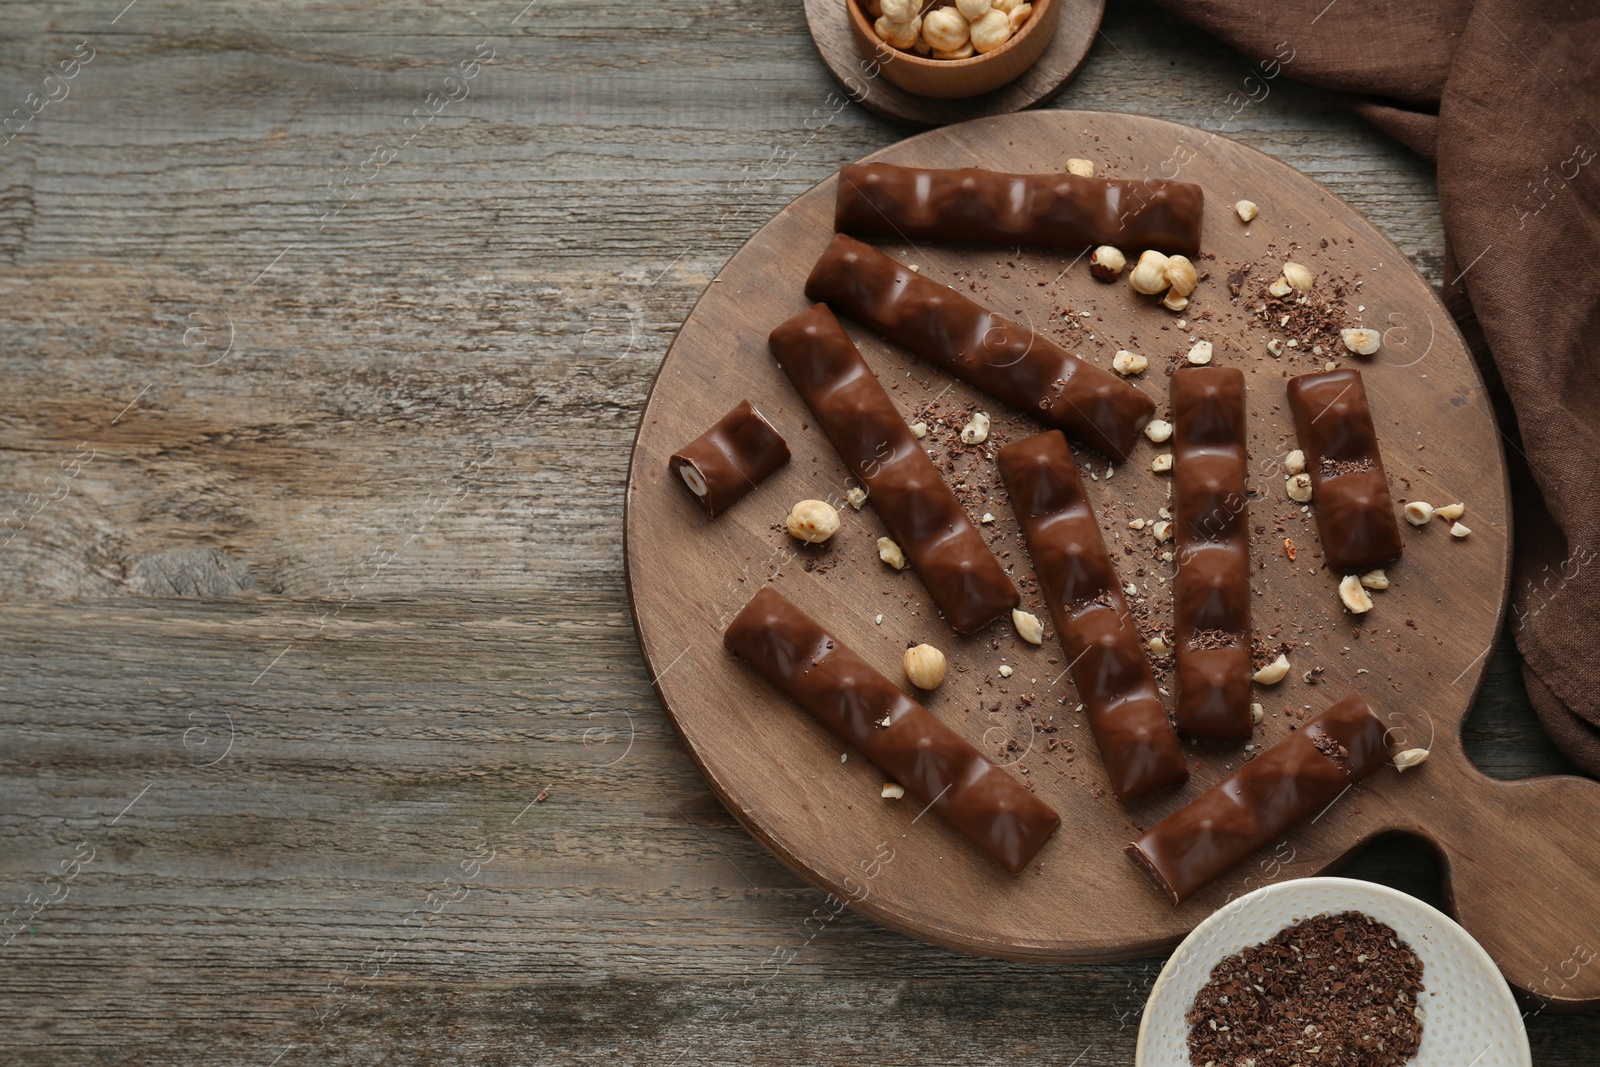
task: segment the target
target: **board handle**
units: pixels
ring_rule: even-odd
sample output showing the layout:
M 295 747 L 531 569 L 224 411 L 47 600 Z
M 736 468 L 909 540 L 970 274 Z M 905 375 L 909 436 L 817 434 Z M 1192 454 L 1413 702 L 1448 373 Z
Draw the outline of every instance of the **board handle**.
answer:
M 1600 1006 L 1600 783 L 1579 777 L 1551 776 L 1507 782 L 1487 777 L 1458 750 L 1447 754 L 1466 765 L 1451 777 L 1462 786 L 1447 804 L 1430 806 L 1428 825 L 1408 828 L 1437 845 L 1444 868 L 1445 891 L 1456 919 L 1483 945 L 1513 987 L 1532 999 L 1535 1010 L 1568 1011 Z M 1445 769 L 1424 767 L 1406 773 L 1418 787 L 1426 771 Z

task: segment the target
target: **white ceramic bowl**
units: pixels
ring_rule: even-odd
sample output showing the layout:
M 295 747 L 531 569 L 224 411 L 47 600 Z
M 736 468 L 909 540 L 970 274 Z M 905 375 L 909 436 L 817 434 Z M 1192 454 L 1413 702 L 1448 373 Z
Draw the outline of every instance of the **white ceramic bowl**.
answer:
M 1424 965 L 1424 990 L 1419 1001 L 1424 1027 L 1419 1051 L 1407 1067 L 1531 1067 L 1530 1050 L 1518 1007 L 1503 977 L 1481 946 L 1451 918 L 1412 896 L 1372 882 L 1318 876 L 1266 886 L 1233 901 L 1206 918 L 1174 952 L 1154 984 L 1141 1023 L 1136 1058 L 1137 1067 L 1189 1067 L 1185 1015 L 1218 961 L 1265 941 L 1289 925 L 1318 915 L 1357 910 L 1389 925 L 1410 945 Z

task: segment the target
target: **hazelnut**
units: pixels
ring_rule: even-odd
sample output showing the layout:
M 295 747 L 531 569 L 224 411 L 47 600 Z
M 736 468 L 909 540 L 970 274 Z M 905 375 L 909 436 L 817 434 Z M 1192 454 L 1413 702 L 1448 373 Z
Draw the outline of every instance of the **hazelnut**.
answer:
M 1187 359 L 1190 364 L 1197 365 L 1206 365 L 1212 361 L 1214 350 L 1213 344 L 1208 341 L 1202 340 L 1196 342 L 1188 352 Z
M 975 20 L 989 11 L 993 5 L 990 0 L 955 0 L 955 7 L 964 18 L 969 21 Z
M 1242 221 L 1247 223 L 1253 221 L 1259 213 L 1258 205 L 1254 202 L 1249 200 L 1239 200 L 1233 207 Z
M 1083 177 L 1093 177 L 1095 172 L 1094 163 L 1090 160 L 1078 158 L 1067 159 L 1066 168 L 1067 172 L 1073 175 Z
M 969 38 L 969 22 L 957 8 L 944 7 L 930 10 L 922 18 L 921 34 L 924 40 L 936 51 L 954 51 L 966 44 Z
M 897 543 L 887 536 L 878 538 L 877 545 L 879 556 L 882 561 L 896 570 L 903 570 L 908 565 L 903 551 Z
M 1149 640 L 1148 645 L 1150 652 L 1157 657 L 1165 656 L 1169 651 L 1167 643 L 1163 636 L 1158 634 Z
M 866 490 L 858 486 L 847 489 L 846 497 L 847 501 L 853 509 L 859 510 L 863 507 L 867 499 L 868 495 Z
M 1310 475 L 1303 473 L 1298 473 L 1286 479 L 1286 492 L 1289 498 L 1298 503 L 1307 503 L 1311 501 L 1313 496 L 1313 489 Z
M 837 532 L 840 526 L 840 519 L 837 511 L 824 501 L 809 499 L 794 504 L 787 518 L 788 532 L 793 536 L 806 542 L 818 544 L 825 542 Z
M 972 47 L 979 53 L 987 53 L 1000 47 L 1012 36 L 1013 28 L 1008 14 L 998 10 L 992 10 L 971 23 L 970 36 Z
M 705 497 L 708 492 L 708 486 L 701 472 L 691 464 L 685 463 L 677 469 L 682 479 L 691 491 L 698 497 Z
M 904 671 L 909 681 L 918 688 L 924 690 L 932 690 L 938 687 L 945 678 L 947 667 L 946 657 L 939 649 L 927 644 L 919 644 L 905 651 L 903 661 Z
M 987 440 L 991 423 L 990 419 L 985 412 L 976 412 L 960 432 L 960 438 L 963 443 L 969 445 L 981 444 Z
M 992 7 L 1008 14 L 1028 1 L 1026 0 L 992 0 Z
M 927 435 L 927 426 L 925 422 L 919 421 L 910 425 L 909 429 L 914 438 L 921 439 Z
M 1129 275 L 1130 284 L 1137 292 L 1147 295 L 1156 295 L 1165 291 L 1169 285 L 1165 275 L 1168 257 L 1154 250 L 1147 250 L 1141 254 L 1139 259 Z
M 917 17 L 907 22 L 896 22 L 885 15 L 874 22 L 874 32 L 884 42 L 899 50 L 908 50 L 914 47 L 922 27 L 923 18 Z
M 1395 765 L 1398 771 L 1402 772 L 1408 769 L 1419 765 L 1426 761 L 1430 755 L 1430 750 L 1425 748 L 1411 748 L 1398 753 L 1394 758 Z
M 1290 662 L 1286 655 L 1279 654 L 1275 660 L 1255 672 L 1252 676 L 1254 682 L 1263 685 L 1273 685 L 1283 680 L 1288 674 L 1290 667 Z
M 1291 261 L 1285 263 L 1282 276 L 1293 289 L 1303 292 L 1308 291 L 1313 288 L 1315 280 L 1310 270 L 1302 265 Z
M 1031 613 L 1016 609 L 1012 609 L 1012 620 L 1019 636 L 1026 642 L 1036 645 L 1043 644 L 1043 627 L 1039 619 Z
M 1033 9 L 1031 3 L 1024 3 L 1012 8 L 1008 13 L 1008 20 L 1013 34 L 1019 31 L 1031 14 Z M 1093 176 L 1092 163 L 1091 162 L 1089 176 Z
M 1174 429 L 1170 422 L 1160 419 L 1153 419 L 1145 426 L 1144 433 L 1147 438 L 1154 443 L 1163 443 L 1171 438 Z
M 1434 510 L 1433 515 L 1441 520 L 1453 522 L 1461 518 L 1464 514 L 1465 508 L 1464 503 L 1458 502 L 1442 506 Z
M 1267 351 L 1274 357 L 1281 357 L 1283 350 L 1283 343 L 1274 338 L 1269 338 L 1266 344 Z
M 878 0 L 878 5 L 882 16 L 894 22 L 901 23 L 907 23 L 920 15 L 923 4 L 922 0 Z
M 1173 292 L 1182 297 L 1186 297 L 1194 291 L 1198 283 L 1197 272 L 1192 262 L 1186 257 L 1179 255 L 1169 257 L 1163 273 Z
M 1390 584 L 1385 571 L 1381 568 L 1373 570 L 1361 575 L 1359 579 L 1361 585 L 1368 589 L 1381 591 L 1389 588 Z
M 1414 526 L 1425 526 L 1431 519 L 1435 513 L 1431 504 L 1423 501 L 1410 501 L 1404 507 L 1403 512 L 1407 521 Z
M 1470 536 L 1471 530 L 1460 522 L 1455 522 L 1450 529 L 1451 536 L 1460 539 Z
M 1172 522 L 1165 520 L 1161 520 L 1153 524 L 1152 531 L 1158 543 L 1164 543 L 1172 539 Z
M 1267 291 L 1274 297 L 1282 297 L 1287 295 L 1293 291 L 1293 287 L 1284 277 L 1280 277 L 1270 284 Z
M 1295 449 L 1285 456 L 1284 467 L 1285 471 L 1291 475 L 1303 473 L 1306 468 L 1306 458 L 1303 450 Z
M 1114 282 L 1126 264 L 1126 259 L 1123 253 L 1113 246 L 1103 245 L 1095 249 L 1090 255 L 1090 272 L 1093 277 L 1103 282 Z
M 1251 712 L 1253 724 L 1260 724 L 1264 718 L 1264 707 L 1259 703 L 1251 703 Z
M 1014 673 L 1014 669 L 1008 665 L 1001 665 L 998 670 L 999 675 L 1003 678 L 1010 678 Z
M 1171 471 L 1173 467 L 1173 458 L 1171 453 L 1162 453 L 1153 458 L 1151 464 L 1151 468 L 1153 472 L 1160 473 Z
M 975 53 L 970 41 L 954 51 L 931 50 L 934 58 L 944 60 L 959 60 L 969 58 Z
M 1346 348 L 1354 354 L 1365 356 L 1374 354 L 1379 350 L 1381 342 L 1381 334 L 1376 330 L 1368 328 L 1341 329 L 1341 338 Z
M 1374 604 L 1370 595 L 1362 585 L 1358 576 L 1348 575 L 1343 578 L 1339 585 L 1339 592 L 1340 598 L 1346 609 L 1355 614 L 1361 614 L 1370 610 Z
M 1161 302 L 1164 307 L 1173 312 L 1183 311 L 1189 304 L 1188 297 L 1177 295 L 1175 290 L 1169 290 L 1163 298 Z
M 905 793 L 904 787 L 895 782 L 886 782 L 881 789 L 880 796 L 884 799 L 900 799 L 904 797 Z
M 1118 350 L 1113 357 L 1112 366 L 1117 373 L 1127 376 L 1139 374 L 1146 370 L 1148 366 L 1148 359 L 1141 355 L 1125 350 Z
M 995 516 L 991 513 L 985 512 L 979 521 L 984 524 L 992 524 L 995 520 Z

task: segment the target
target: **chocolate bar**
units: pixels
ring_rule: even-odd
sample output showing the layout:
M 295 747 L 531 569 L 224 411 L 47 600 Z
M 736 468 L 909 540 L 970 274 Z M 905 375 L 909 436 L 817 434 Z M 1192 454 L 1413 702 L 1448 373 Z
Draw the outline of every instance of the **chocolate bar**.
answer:
M 1147 249 L 1193 257 L 1199 252 L 1203 209 L 1203 191 L 1197 184 L 1157 179 L 1124 180 L 1083 177 L 1066 173 L 1023 175 L 975 169 L 922 169 L 882 163 L 857 163 L 840 168 L 834 225 L 837 232 L 887 238 L 902 242 L 925 240 L 959 241 L 1005 245 L 1034 245 L 1074 249 L 1111 245 L 1123 250 L 1131 261 Z
M 1177 736 L 1171 726 L 1115 570 L 1065 438 L 1056 430 L 1002 446 L 998 454 L 998 464 L 1046 599 L 1113 790 L 1120 800 L 1129 801 L 1188 780 L 1188 771 Z
M 838 738 L 854 747 L 878 768 L 1008 871 L 1020 874 L 1059 825 L 1059 816 L 1001 768 L 985 759 L 978 750 L 770 586 L 757 593 L 732 621 L 724 636 L 724 647 L 749 663 Z
M 960 632 L 973 633 L 1017 605 L 1020 599 L 1008 576 L 834 315 L 822 303 L 776 327 L 768 339 L 771 350 L 844 462 L 868 489 L 869 499 L 949 623 Z
M 789 461 L 790 452 L 783 438 L 746 399 L 738 404 L 710 429 L 669 458 L 669 469 L 677 473 L 711 519 L 724 512 L 769 475 Z
M 1345 789 L 1369 775 L 1393 755 L 1386 727 L 1361 696 L 1352 694 L 1152 828 L 1127 848 L 1127 853 L 1177 905 L 1258 849 L 1280 838 L 1291 827 L 1331 805 Z
M 1173 417 L 1173 508 L 1177 555 L 1174 601 L 1177 730 L 1189 737 L 1247 740 L 1251 735 L 1250 687 L 1252 674 L 1246 473 L 1246 417 L 1244 377 L 1239 369 L 1209 366 L 1180 368 L 1173 375 L 1171 389 Z
M 872 247 L 841 233 L 834 238 L 814 267 L 805 286 L 808 298 L 819 300 L 980 389 L 1067 432 L 1106 455 L 1125 461 L 1154 412 L 1154 403 L 1142 391 L 1112 373 L 1070 354 L 1045 337 L 986 309 L 956 291 L 912 271 Z
M 1328 568 L 1338 572 L 1359 573 L 1395 560 L 1402 554 L 1402 541 L 1378 447 L 1375 428 L 1359 370 L 1351 368 L 1292 377 L 1287 386 L 1289 403 L 1312 483 L 1313 508 Z

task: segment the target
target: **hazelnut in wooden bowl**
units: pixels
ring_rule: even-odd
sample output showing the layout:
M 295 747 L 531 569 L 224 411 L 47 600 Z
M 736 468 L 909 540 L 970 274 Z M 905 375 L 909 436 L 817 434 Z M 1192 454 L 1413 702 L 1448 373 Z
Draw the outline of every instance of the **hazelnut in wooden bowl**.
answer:
M 1061 0 L 844 0 L 853 34 L 863 55 L 878 62 L 880 76 L 906 91 L 936 98 L 963 98 L 991 92 L 1015 80 L 1037 61 L 1054 34 L 1059 18 Z

